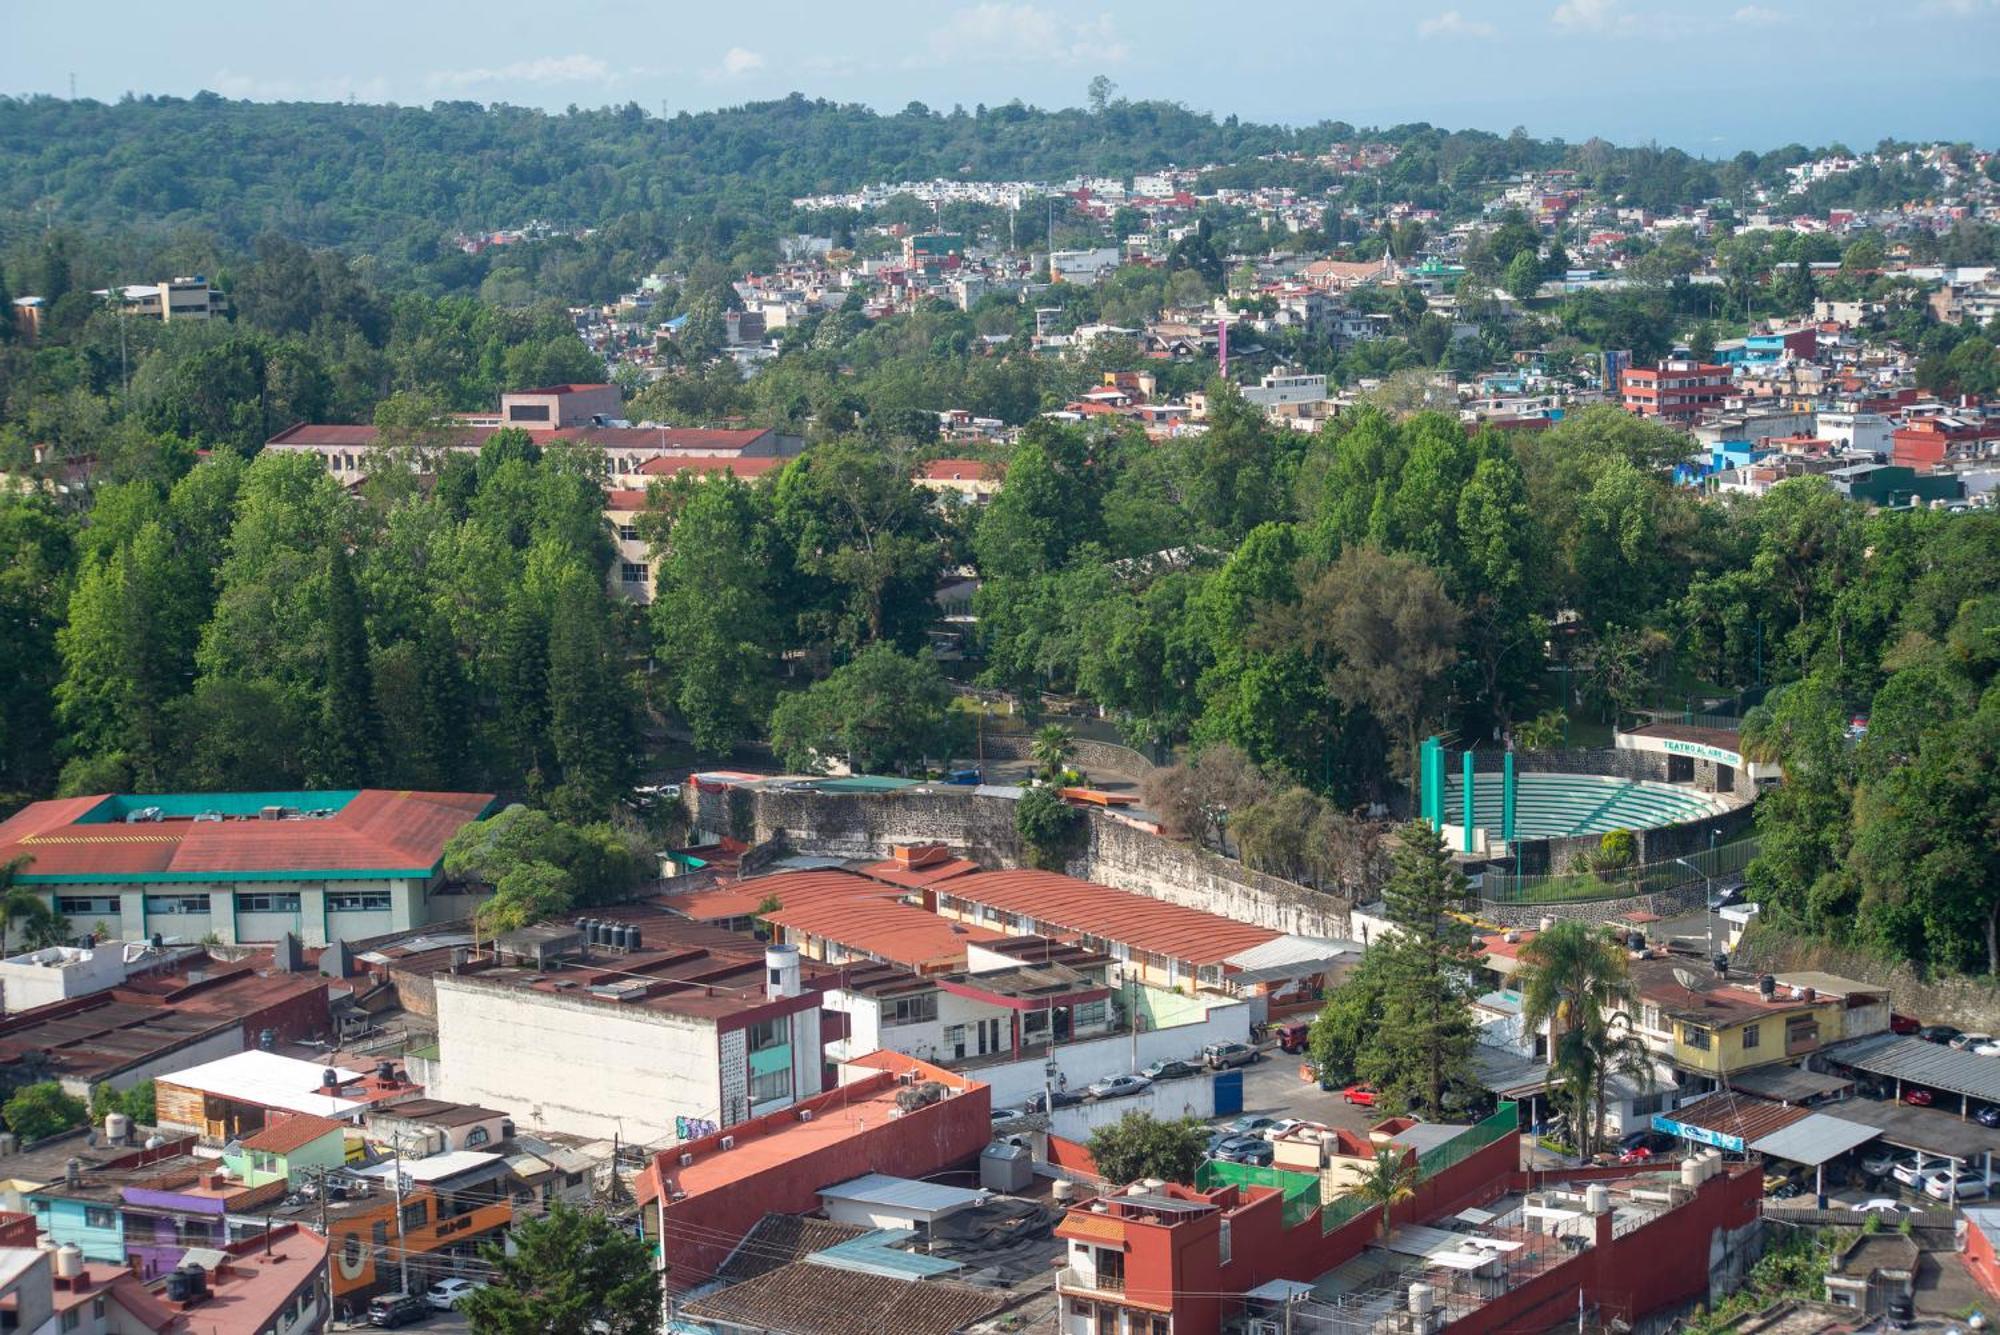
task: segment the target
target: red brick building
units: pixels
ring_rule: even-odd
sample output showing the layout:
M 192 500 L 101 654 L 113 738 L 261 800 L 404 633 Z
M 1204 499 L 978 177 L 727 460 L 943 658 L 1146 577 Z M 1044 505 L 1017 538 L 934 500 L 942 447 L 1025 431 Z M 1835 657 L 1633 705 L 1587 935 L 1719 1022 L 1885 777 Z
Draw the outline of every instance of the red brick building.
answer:
M 636 1185 L 647 1235 L 663 1249 L 671 1285 L 680 1290 L 711 1277 L 743 1237 L 768 1213 L 805 1214 L 819 1209 L 819 1189 L 876 1171 L 916 1179 L 973 1162 L 991 1138 L 991 1100 L 988 1085 L 894 1052 L 879 1052 L 844 1065 L 842 1087 L 654 1155 Z M 918 1086 L 939 1085 L 943 1096 L 920 1106 L 904 1107 Z
M 1452 1163 L 1425 1168 L 1440 1152 L 1424 1153 L 1415 1194 L 1391 1210 L 1392 1232 L 1385 1237 L 1378 1208 L 1354 1208 L 1355 1197 L 1338 1195 L 1322 1207 L 1316 1176 L 1261 1170 L 1275 1185 L 1222 1185 L 1203 1191 L 1174 1185 L 1106 1198 L 1071 1208 L 1056 1233 L 1071 1243 L 1070 1265 L 1058 1274 L 1062 1335 L 1167 1335 L 1211 1331 L 1280 1294 L 1301 1304 L 1301 1329 L 1311 1329 L 1322 1308 L 1395 1320 L 1419 1277 L 1439 1320 L 1467 1333 L 1551 1329 L 1591 1307 L 1602 1321 L 1634 1319 L 1706 1295 L 1715 1234 L 1745 1229 L 1756 1221 L 1763 1180 L 1756 1165 L 1715 1166 L 1698 1185 L 1686 1185 L 1680 1171 L 1620 1167 L 1537 1172 L 1520 1170 L 1518 1137 L 1509 1131 Z
M 1700 416 L 1706 410 L 1721 408 L 1732 387 L 1729 367 L 1688 361 L 1666 361 L 1653 368 L 1635 368 L 1624 371 L 1620 383 L 1623 408 L 1636 415 L 1670 421 L 1686 421 Z

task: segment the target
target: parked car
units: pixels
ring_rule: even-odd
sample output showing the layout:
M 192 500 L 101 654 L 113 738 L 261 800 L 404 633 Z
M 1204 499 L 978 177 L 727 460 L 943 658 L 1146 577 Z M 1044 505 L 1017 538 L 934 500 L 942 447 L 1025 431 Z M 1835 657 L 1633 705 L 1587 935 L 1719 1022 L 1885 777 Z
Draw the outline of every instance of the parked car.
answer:
M 1741 876 L 1717 882 L 1708 897 L 1708 906 L 1712 910 L 1733 906 L 1743 898 L 1746 887 L 1745 882 Z
M 1281 1025 L 1276 1032 L 1281 1051 L 1291 1055 L 1305 1052 L 1308 1046 L 1311 1027 L 1311 1021 L 1297 1021 Z
M 1247 1066 L 1258 1060 L 1260 1055 L 1257 1049 L 1247 1044 L 1231 1042 L 1208 1044 L 1202 1049 L 1202 1058 L 1205 1064 L 1213 1069 Z
M 1017 1120 L 1026 1115 L 1026 1109 L 1022 1107 L 996 1107 L 991 1110 L 990 1118 L 993 1125 L 998 1125 Z
M 1271 1143 L 1259 1136 L 1237 1136 L 1225 1141 L 1215 1152 L 1213 1157 L 1220 1160 L 1268 1167 L 1272 1163 L 1275 1151 Z
M 460 1300 L 485 1286 L 482 1282 L 455 1277 L 440 1280 L 432 1285 L 424 1295 L 431 1307 L 437 1310 L 452 1310 L 456 1308 Z
M 367 1323 L 371 1326 L 384 1329 L 393 1329 L 424 1320 L 434 1311 L 423 1295 L 396 1293 L 380 1295 L 370 1300 L 367 1310 Z
M 1994 1042 L 1994 1036 L 1988 1033 L 1978 1032 L 1961 1032 L 1948 1040 L 1947 1046 L 1961 1050 L 1970 1051 L 1981 1045 Z
M 1927 1107 L 1932 1105 L 1934 1101 L 1934 1095 L 1932 1091 L 1921 1087 L 1913 1087 L 1906 1089 L 1902 1101 L 1906 1104 L 1919 1107 Z
M 1618 1162 L 1625 1165 L 1647 1163 L 1655 1157 L 1655 1152 L 1648 1144 L 1637 1144 L 1621 1150 L 1618 1155 Z
M 1891 1172 L 1892 1179 L 1915 1190 L 1919 1188 L 1923 1177 L 1934 1172 L 1946 1170 L 1951 1167 L 1951 1161 L 1942 1157 L 1914 1154 L 1897 1161 Z
M 1953 1026 L 1940 1024 L 1921 1027 L 1915 1036 L 1929 1042 L 1948 1045 L 1951 1040 L 1962 1032 Z
M 1921 1032 L 1921 1023 L 1917 1018 L 1900 1014 L 1892 1013 L 1890 1017 L 1890 1031 L 1898 1035 L 1907 1036 L 1916 1035 Z
M 1928 1175 L 1923 1179 L 1922 1188 L 1925 1194 L 1941 1201 L 1964 1201 L 1981 1199 L 1989 1193 L 1990 1185 L 1981 1172 L 1970 1170 L 1959 1170 L 1955 1173 L 1948 1168 Z
M 983 783 L 983 771 L 977 767 L 950 771 L 946 777 L 946 783 L 953 785 L 969 786 Z
M 1878 1178 L 1890 1176 L 1900 1159 L 1895 1151 L 1886 1148 L 1879 1148 L 1863 1155 L 1860 1160 L 1860 1167 L 1867 1176 Z
M 1053 1105 L 1057 1108 L 1072 1106 L 1082 1102 L 1083 1094 L 1059 1088 L 1053 1091 Z M 1050 1110 L 1045 1105 L 1048 1101 L 1042 1092 L 1035 1092 L 1024 1101 L 1023 1108 L 1028 1113 L 1044 1113 Z
M 1266 1116 L 1250 1114 L 1243 1114 L 1228 1122 L 1225 1129 L 1236 1135 L 1260 1135 L 1266 1129 L 1275 1124 L 1276 1119 Z
M 1989 1057 L 2000 1056 L 2000 1039 L 1977 1044 L 1967 1049 L 1976 1055 Z
M 1376 1106 L 1379 1095 L 1377 1090 L 1372 1085 L 1365 1083 L 1357 1083 L 1347 1087 L 1341 1091 L 1342 1098 L 1347 1104 L 1368 1107 Z
M 1124 1074 L 1108 1077 L 1089 1085 L 1086 1092 L 1091 1096 L 1100 1099 L 1105 1099 L 1135 1095 L 1150 1087 L 1153 1081 L 1143 1076 L 1135 1074 Z
M 1975 1110 L 1973 1117 L 1980 1125 L 1990 1128 L 2000 1128 L 2000 1105 L 1984 1105 Z
M 1636 1148 L 1644 1148 L 1656 1155 L 1667 1153 L 1673 1149 L 1676 1143 L 1674 1138 L 1663 1133 L 1649 1129 L 1640 1129 L 1626 1135 L 1618 1142 L 1621 1154 Z
M 1142 1068 L 1141 1073 L 1147 1080 L 1155 1081 L 1186 1078 L 1200 1074 L 1201 1068 L 1184 1061 L 1172 1059 L 1162 1059 Z

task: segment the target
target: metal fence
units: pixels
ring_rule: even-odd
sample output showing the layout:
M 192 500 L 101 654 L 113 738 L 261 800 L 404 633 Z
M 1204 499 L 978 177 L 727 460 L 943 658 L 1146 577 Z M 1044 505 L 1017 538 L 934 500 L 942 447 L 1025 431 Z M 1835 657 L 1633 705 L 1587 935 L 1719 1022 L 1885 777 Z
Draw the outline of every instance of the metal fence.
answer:
M 1753 836 L 1679 858 L 1639 865 L 1616 873 L 1613 880 L 1590 873 L 1542 873 L 1517 876 L 1497 869 L 1483 874 L 1474 892 L 1478 900 L 1503 904 L 1544 904 L 1600 901 L 1663 893 L 1740 874 L 1759 853 L 1759 839 Z
M 1195 1186 L 1201 1190 L 1211 1190 L 1225 1186 L 1274 1188 L 1283 1195 L 1282 1220 L 1285 1227 L 1292 1227 L 1308 1218 L 1319 1206 L 1320 1181 L 1317 1175 L 1211 1159 L 1203 1162 L 1196 1171 Z
M 1444 1143 L 1420 1154 L 1418 1161 L 1419 1180 L 1426 1180 L 1463 1161 L 1479 1151 L 1501 1139 L 1519 1134 L 1518 1106 L 1510 1101 L 1500 1103 L 1494 1113 L 1465 1132 Z

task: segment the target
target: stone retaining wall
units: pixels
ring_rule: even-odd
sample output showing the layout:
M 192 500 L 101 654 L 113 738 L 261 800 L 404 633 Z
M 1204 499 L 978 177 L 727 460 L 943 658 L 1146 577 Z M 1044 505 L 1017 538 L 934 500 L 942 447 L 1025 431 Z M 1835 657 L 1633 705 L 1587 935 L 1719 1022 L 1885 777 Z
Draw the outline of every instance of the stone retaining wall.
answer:
M 1479 901 L 1477 911 L 1480 919 L 1506 927 L 1534 927 L 1543 918 L 1578 919 L 1590 922 L 1610 922 L 1638 910 L 1669 918 L 1700 910 L 1705 903 L 1706 889 L 1701 882 L 1668 891 L 1608 899 L 1540 904 L 1526 903 L 1520 904 Z
M 691 791 L 697 826 L 759 845 L 777 837 L 798 853 L 847 859 L 883 858 L 896 843 L 942 842 L 989 869 L 1025 866 L 1012 799 L 970 792 L 838 793 L 737 790 L 726 792 Z M 1105 813 L 1086 809 L 1087 841 L 1065 869 L 1071 875 L 1283 932 L 1344 939 L 1349 933 L 1349 901 L 1257 872 L 1205 850 L 1136 829 Z

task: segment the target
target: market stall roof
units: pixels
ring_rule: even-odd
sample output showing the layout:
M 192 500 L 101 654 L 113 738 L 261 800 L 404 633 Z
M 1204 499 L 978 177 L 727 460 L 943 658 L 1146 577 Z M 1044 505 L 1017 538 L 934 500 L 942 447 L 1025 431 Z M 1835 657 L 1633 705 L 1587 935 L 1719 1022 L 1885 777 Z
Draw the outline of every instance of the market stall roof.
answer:
M 1916 1038 L 1887 1034 L 1830 1046 L 1823 1053 L 1829 1059 L 1854 1069 L 2000 1105 L 2000 1061 Z

